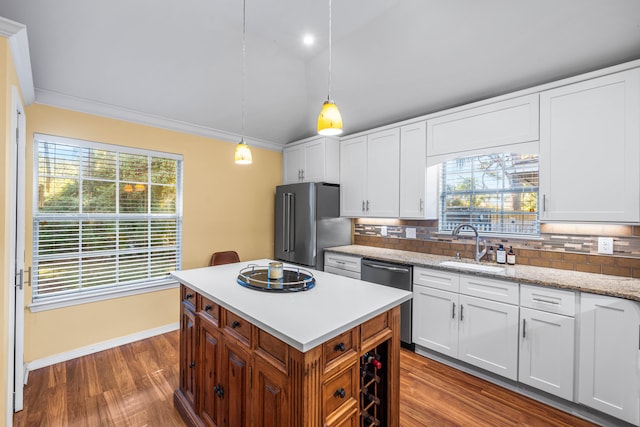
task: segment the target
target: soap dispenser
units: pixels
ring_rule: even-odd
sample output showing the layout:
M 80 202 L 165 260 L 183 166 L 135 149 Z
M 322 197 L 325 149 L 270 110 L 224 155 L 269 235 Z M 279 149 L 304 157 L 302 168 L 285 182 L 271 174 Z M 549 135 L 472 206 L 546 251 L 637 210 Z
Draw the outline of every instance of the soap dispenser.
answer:
M 496 252 L 496 260 L 498 264 L 505 264 L 506 262 L 506 252 L 504 248 L 503 244 L 500 244 Z

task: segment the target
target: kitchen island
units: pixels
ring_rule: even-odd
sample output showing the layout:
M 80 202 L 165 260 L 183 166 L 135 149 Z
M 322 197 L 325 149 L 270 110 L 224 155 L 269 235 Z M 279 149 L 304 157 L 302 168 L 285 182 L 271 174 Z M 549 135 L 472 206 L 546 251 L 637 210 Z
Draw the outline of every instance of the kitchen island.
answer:
M 270 259 L 252 261 L 171 273 L 181 284 L 181 329 L 180 384 L 174 395 L 175 405 L 187 423 L 193 426 L 365 426 L 374 425 L 399 426 L 399 304 L 411 298 L 412 293 L 314 270 L 315 288 L 301 292 L 269 293 L 246 288 L 236 283 L 239 271 L 251 264 L 267 266 Z M 297 267 L 285 264 L 285 269 Z

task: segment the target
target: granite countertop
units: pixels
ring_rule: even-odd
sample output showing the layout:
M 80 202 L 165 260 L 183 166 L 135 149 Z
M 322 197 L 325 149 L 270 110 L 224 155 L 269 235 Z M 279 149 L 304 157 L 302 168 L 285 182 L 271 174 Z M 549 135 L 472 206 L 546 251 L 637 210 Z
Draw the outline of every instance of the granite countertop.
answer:
M 564 270 L 558 269 L 521 265 L 509 266 L 504 264 L 504 272 L 485 272 L 440 265 L 446 261 L 453 261 L 490 266 L 503 267 L 497 264 L 489 262 L 476 263 L 469 259 L 457 259 L 447 256 L 434 255 L 416 252 L 356 245 L 326 248 L 324 251 L 370 258 L 385 261 L 409 264 L 420 267 L 424 267 L 470 274 L 499 279 L 505 279 L 520 283 L 554 287 L 623 298 L 631 300 L 640 301 L 640 279 Z
M 300 292 L 272 293 L 249 289 L 239 285 L 236 280 L 240 270 L 252 264 L 266 267 L 271 260 L 262 259 L 223 265 L 172 272 L 171 275 L 180 282 L 299 350 L 305 352 L 374 317 L 412 298 L 412 293 L 385 286 L 377 285 L 346 277 L 314 270 L 312 272 L 317 284 L 312 289 Z M 301 267 L 284 263 L 285 268 L 299 268 Z

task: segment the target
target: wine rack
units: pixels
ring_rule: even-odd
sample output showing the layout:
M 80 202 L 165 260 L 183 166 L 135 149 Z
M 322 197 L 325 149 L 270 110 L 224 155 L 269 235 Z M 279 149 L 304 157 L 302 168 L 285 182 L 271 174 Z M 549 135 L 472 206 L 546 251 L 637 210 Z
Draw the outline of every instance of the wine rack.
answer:
M 387 351 L 387 344 L 386 342 L 364 353 L 360 358 L 360 427 L 385 427 L 387 419 Z

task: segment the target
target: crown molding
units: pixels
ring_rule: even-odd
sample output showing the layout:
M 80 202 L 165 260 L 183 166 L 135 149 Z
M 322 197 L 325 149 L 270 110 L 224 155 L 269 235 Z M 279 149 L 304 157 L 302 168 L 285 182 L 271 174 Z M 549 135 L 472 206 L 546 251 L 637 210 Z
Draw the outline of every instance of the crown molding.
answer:
M 63 94 L 57 92 L 36 88 L 36 103 L 119 120 L 190 134 L 216 139 L 228 142 L 237 143 L 241 141 L 241 135 L 183 121 L 175 120 L 160 116 L 144 113 L 86 99 Z M 251 146 L 277 151 L 282 151 L 284 144 L 249 137 L 245 136 L 244 140 Z
M 8 37 L 10 48 L 12 53 L 21 91 L 25 105 L 29 105 L 35 101 L 35 94 L 28 41 L 26 26 L 17 22 L 1 17 L 0 18 L 0 36 Z

